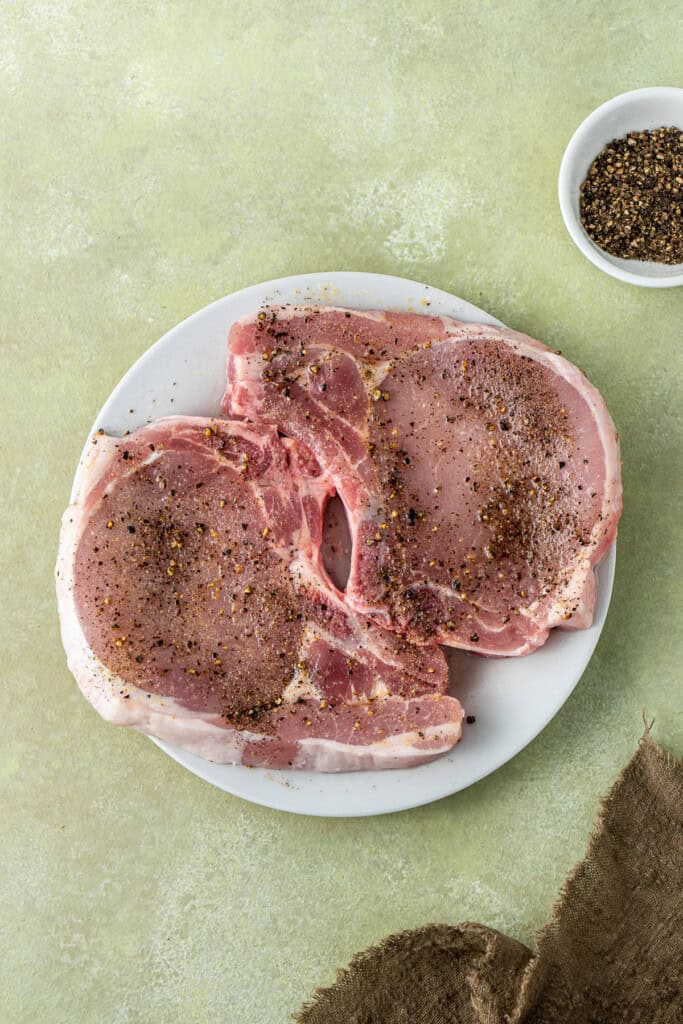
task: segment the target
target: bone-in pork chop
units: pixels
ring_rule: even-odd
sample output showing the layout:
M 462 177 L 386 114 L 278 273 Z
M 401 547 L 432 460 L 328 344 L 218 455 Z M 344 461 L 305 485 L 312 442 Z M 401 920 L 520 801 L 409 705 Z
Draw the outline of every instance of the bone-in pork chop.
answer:
M 273 428 L 179 416 L 160 420 L 122 439 L 96 433 L 80 470 L 76 497 L 63 518 L 57 579 L 62 635 L 70 666 L 85 696 L 106 719 L 141 730 L 217 762 L 336 771 L 413 765 L 428 761 L 453 746 L 460 736 L 462 709 L 446 692 L 447 669 L 442 652 L 415 648 L 350 612 L 321 566 L 322 516 L 333 485 L 296 441 L 281 440 Z
M 415 314 L 304 307 L 268 307 L 237 322 L 230 331 L 226 412 L 265 421 L 311 448 L 345 505 L 354 547 L 345 598 L 350 606 L 417 643 L 441 643 L 493 655 L 522 655 L 543 643 L 552 627 L 583 628 L 592 621 L 595 590 L 593 568 L 613 542 L 621 509 L 620 465 L 617 434 L 601 396 L 576 367 L 535 340 L 514 331 Z

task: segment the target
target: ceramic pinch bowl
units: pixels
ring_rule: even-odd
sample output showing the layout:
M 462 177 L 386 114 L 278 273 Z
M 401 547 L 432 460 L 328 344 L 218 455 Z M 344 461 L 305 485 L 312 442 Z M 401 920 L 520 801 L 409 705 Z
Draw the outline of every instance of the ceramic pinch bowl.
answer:
M 558 186 L 560 209 L 569 234 L 584 256 L 601 270 L 622 281 L 644 287 L 663 288 L 683 285 L 683 264 L 669 265 L 646 261 L 624 259 L 607 253 L 592 241 L 582 226 L 580 216 L 580 188 L 594 159 L 608 143 L 633 131 L 642 131 L 662 127 L 676 127 L 683 131 L 683 89 L 671 87 L 650 87 L 623 93 L 604 103 L 589 115 L 576 130 L 565 151 L 560 168 Z

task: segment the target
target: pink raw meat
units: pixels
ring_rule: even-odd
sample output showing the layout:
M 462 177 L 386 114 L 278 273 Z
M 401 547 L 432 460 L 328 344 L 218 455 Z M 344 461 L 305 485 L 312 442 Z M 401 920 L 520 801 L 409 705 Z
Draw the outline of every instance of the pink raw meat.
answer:
M 105 718 L 169 741 L 215 762 L 334 771 L 411 766 L 427 761 L 450 749 L 460 738 L 462 707 L 446 694 L 447 670 L 443 652 L 416 648 L 351 612 L 322 567 L 322 514 L 333 484 L 298 442 L 280 439 L 274 428 L 199 418 L 175 417 L 157 421 L 122 439 L 96 433 L 80 469 L 75 500 L 64 514 L 57 571 L 57 588 L 63 640 L 70 667 L 86 697 Z
M 514 331 L 414 314 L 307 307 L 267 307 L 238 321 L 230 331 L 227 388 L 223 406 L 227 413 L 269 423 L 309 446 L 344 503 L 353 544 L 350 575 L 344 596 L 349 606 L 416 643 L 440 643 L 493 655 L 522 655 L 544 643 L 552 627 L 583 628 L 591 624 L 595 597 L 594 567 L 614 541 L 622 505 L 618 437 L 602 398 L 579 369 L 537 341 Z

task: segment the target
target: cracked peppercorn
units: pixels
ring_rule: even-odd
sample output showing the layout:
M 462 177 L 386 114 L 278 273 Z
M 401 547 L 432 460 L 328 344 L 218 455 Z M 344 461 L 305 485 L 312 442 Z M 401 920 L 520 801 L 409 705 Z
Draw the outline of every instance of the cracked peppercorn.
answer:
M 581 221 L 589 237 L 606 252 L 625 259 L 644 260 L 671 265 L 683 262 L 683 132 L 675 127 L 661 127 L 647 131 L 637 131 L 610 142 L 594 160 L 581 187 L 580 202 Z

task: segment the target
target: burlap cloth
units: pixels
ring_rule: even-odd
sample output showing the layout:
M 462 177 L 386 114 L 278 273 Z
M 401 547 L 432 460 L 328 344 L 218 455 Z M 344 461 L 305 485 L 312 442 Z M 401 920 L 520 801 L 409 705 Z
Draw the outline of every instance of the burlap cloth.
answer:
M 379 945 L 357 955 L 331 988 L 318 991 L 296 1018 L 299 1024 L 574 1024 L 683 1023 L 683 765 L 658 747 L 646 733 L 637 751 L 605 799 L 583 860 L 574 868 L 564 886 L 550 921 L 537 935 L 537 952 L 494 930 L 478 924 L 433 925 L 389 937 Z

